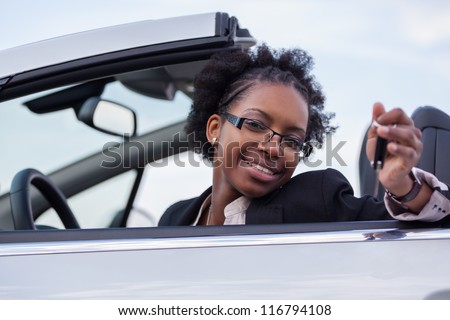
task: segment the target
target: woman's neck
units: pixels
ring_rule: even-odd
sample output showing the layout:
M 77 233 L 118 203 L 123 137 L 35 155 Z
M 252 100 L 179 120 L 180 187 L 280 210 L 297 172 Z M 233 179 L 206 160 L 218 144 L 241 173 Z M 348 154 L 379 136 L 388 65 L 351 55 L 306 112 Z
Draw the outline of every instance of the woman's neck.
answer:
M 208 220 L 210 225 L 223 225 L 224 221 L 225 221 L 224 210 L 226 206 L 238 198 L 242 195 L 230 185 L 227 181 L 223 181 L 216 173 L 213 177 L 213 182 L 211 200 L 211 204 L 210 211 L 208 215 Z

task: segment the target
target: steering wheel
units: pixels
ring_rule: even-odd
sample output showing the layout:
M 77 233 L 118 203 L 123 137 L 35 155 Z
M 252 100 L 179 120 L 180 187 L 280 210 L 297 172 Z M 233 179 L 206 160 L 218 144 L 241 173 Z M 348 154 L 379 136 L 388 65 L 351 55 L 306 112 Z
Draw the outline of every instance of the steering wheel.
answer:
M 46 176 L 40 172 L 34 169 L 24 169 L 16 174 L 13 179 L 10 192 L 10 198 L 11 210 L 13 218 L 14 226 L 16 230 L 37 230 L 33 216 L 31 201 L 30 185 L 34 185 L 38 189 L 56 211 L 66 229 L 78 229 L 80 227 L 76 219 L 68 205 L 65 197 L 61 190 Z

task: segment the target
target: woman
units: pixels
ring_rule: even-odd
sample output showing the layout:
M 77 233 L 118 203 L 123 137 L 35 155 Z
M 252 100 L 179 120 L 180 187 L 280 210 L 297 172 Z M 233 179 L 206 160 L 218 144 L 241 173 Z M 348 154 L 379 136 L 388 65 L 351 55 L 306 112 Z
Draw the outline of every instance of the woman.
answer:
M 448 190 L 447 186 L 439 183 L 435 177 L 422 171 L 411 169 L 419 160 L 422 148 L 420 131 L 414 127 L 412 120 L 401 110 L 397 109 L 386 112 L 381 104 L 374 104 L 373 117 L 377 124 L 370 129 L 368 134 L 367 153 L 369 159 L 373 159 L 376 137 L 381 136 L 389 141 L 387 148 L 388 154 L 380 174 L 380 181 L 389 192 L 384 204 L 369 196 L 359 198 L 353 197 L 353 190 L 343 175 L 332 169 L 307 172 L 291 178 L 298 163 L 310 153 L 312 146 L 321 148 L 326 134 L 336 131 L 329 123 L 334 114 L 324 112 L 324 97 L 319 86 L 310 73 L 312 58 L 300 49 L 275 51 L 262 44 L 256 51 L 235 50 L 213 56 L 201 73 L 196 77 L 193 104 L 186 130 L 195 150 L 213 163 L 213 185 L 199 197 L 174 204 L 162 216 L 159 225 L 212 225 L 235 224 L 292 223 L 304 222 L 389 219 L 393 216 L 405 220 L 419 219 L 435 221 L 446 217 L 445 213 L 436 214 L 427 209 L 437 204 L 450 210 L 450 201 L 442 196 L 439 190 Z

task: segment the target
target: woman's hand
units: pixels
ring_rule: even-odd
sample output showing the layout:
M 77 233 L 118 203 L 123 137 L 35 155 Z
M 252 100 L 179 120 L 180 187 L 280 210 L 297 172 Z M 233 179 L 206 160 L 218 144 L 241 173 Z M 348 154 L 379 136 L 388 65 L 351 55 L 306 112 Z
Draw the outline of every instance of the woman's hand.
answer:
M 368 132 L 368 138 L 366 148 L 366 152 L 369 160 L 373 161 L 377 136 L 384 138 L 388 141 L 386 157 L 384 162 L 384 166 L 380 172 L 379 179 L 381 184 L 394 195 L 401 196 L 406 194 L 413 188 L 413 181 L 409 175 L 412 169 L 419 161 L 423 147 L 421 140 L 421 131 L 415 127 L 411 118 L 401 109 L 397 108 L 386 112 L 384 106 L 380 103 L 375 103 L 373 107 L 373 114 L 372 118 L 378 122 L 379 126 L 372 125 Z

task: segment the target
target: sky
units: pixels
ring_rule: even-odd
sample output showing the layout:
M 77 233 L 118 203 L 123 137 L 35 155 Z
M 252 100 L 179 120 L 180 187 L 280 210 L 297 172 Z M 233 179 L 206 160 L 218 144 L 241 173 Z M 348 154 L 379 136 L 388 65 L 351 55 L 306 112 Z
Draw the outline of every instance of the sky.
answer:
M 290 47 L 299 47 L 309 52 L 315 59 L 314 74 L 326 93 L 326 109 L 336 113 L 334 124 L 340 125 L 338 131 L 318 158 L 322 159 L 322 167 L 331 166 L 343 172 L 354 186 L 358 188 L 357 164 L 362 137 L 371 119 L 371 108 L 374 102 L 381 101 L 389 108 L 400 107 L 410 114 L 417 106 L 432 105 L 450 113 L 450 1 L 389 0 L 367 1 L 345 0 L 341 1 L 325 0 L 233 0 L 224 1 L 204 0 L 168 0 L 162 1 L 140 0 L 87 0 L 69 1 L 47 0 L 15 0 L 2 3 L 0 14 L 0 50 L 6 48 L 76 32 L 129 22 L 217 11 L 226 12 L 237 17 L 242 27 L 248 28 L 254 37 L 275 48 Z M 339 152 L 342 161 L 327 158 L 326 150 L 331 150 L 341 144 Z M 312 169 L 304 166 L 299 170 Z

